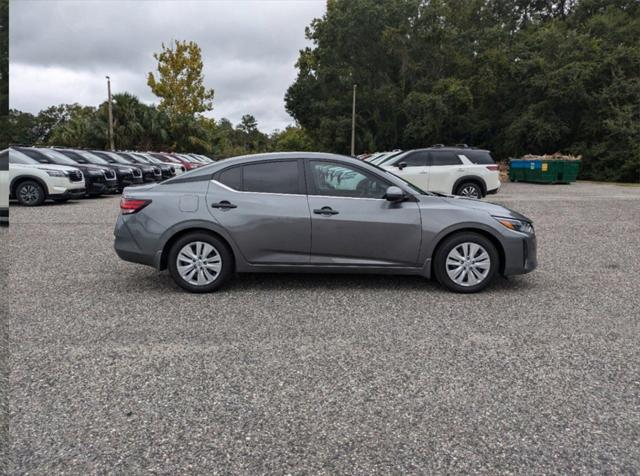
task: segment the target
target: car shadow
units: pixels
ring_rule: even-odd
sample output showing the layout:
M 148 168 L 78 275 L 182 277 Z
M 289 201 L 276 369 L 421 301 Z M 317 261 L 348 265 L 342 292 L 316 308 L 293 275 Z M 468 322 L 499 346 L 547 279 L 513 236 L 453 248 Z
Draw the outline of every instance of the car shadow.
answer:
M 51 200 L 47 199 L 44 203 L 35 208 L 46 207 L 53 207 L 62 206 L 79 205 L 83 204 L 87 200 L 103 200 L 114 196 L 116 195 L 101 195 L 101 196 L 81 198 L 77 199 L 71 199 L 65 202 L 58 202 Z M 27 206 L 22 205 L 16 200 L 11 198 L 10 203 L 10 207 L 23 208 L 34 208 Z
M 408 292 L 413 291 L 420 291 L 432 293 L 454 294 L 444 288 L 434 279 L 429 279 L 419 276 L 398 275 L 303 273 L 251 273 L 237 275 L 216 293 L 229 293 L 255 291 L 332 290 L 341 289 Z M 130 289 L 175 293 L 186 292 L 176 285 L 166 270 L 159 273 L 133 273 L 129 275 L 120 275 L 120 284 Z M 484 292 L 516 292 L 530 290 L 534 285 L 531 281 L 520 277 L 512 277 L 506 278 L 499 275 Z

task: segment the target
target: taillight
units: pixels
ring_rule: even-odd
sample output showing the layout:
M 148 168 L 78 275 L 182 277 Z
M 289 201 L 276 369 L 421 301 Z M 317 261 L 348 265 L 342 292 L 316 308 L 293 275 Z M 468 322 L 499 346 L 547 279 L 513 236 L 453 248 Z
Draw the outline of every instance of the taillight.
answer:
M 487 165 L 486 168 L 491 171 L 497 171 L 499 170 L 499 166 L 497 165 Z
M 121 214 L 126 215 L 136 213 L 151 203 L 151 200 L 135 199 L 124 197 L 122 197 L 120 204 Z

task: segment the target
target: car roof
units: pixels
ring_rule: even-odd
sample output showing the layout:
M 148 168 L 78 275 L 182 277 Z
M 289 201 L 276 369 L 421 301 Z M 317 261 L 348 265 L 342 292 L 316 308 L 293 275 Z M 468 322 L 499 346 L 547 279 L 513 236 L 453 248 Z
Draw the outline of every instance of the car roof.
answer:
M 368 163 L 352 157 L 330 153 L 314 152 L 271 152 L 238 156 L 210 163 L 191 170 L 186 174 L 191 178 L 195 179 L 196 177 L 209 175 L 230 166 L 260 162 L 266 162 L 287 159 L 296 160 L 300 159 L 305 160 L 332 160 L 351 164 L 362 167 L 375 167 Z M 165 183 L 176 182 L 180 181 L 182 175 L 175 178 L 170 179 Z
M 250 154 L 248 155 L 238 156 L 226 159 L 210 164 L 211 166 L 215 164 L 226 166 L 232 164 L 286 159 L 321 160 L 333 160 L 346 161 L 350 163 L 361 165 L 362 161 L 352 157 L 330 153 L 316 152 L 272 152 L 268 153 Z

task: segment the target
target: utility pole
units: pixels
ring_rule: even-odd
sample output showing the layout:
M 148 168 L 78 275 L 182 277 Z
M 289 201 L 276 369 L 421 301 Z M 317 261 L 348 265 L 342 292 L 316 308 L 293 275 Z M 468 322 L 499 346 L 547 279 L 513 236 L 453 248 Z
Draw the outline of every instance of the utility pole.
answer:
M 111 85 L 110 82 L 110 77 L 106 76 L 107 81 L 108 93 L 108 114 L 109 126 L 108 131 L 110 150 L 115 151 L 114 142 L 113 121 L 112 104 Z
M 356 100 L 356 92 L 357 84 L 353 84 L 353 92 L 352 115 L 352 120 L 351 143 L 351 156 L 355 156 L 355 124 L 356 118 L 355 120 Z

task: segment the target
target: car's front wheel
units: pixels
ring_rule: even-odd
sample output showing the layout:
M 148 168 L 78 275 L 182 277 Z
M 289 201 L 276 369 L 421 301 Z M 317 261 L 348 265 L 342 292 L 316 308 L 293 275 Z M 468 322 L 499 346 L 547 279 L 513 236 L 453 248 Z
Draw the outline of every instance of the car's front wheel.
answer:
M 38 182 L 30 180 L 21 182 L 17 187 L 15 194 L 18 202 L 24 206 L 38 206 L 45 202 L 46 197 L 44 189 Z
M 499 256 L 495 246 L 490 240 L 477 233 L 466 232 L 453 235 L 445 240 L 438 248 L 434 258 L 433 271 L 438 281 L 449 290 L 462 293 L 472 293 L 480 291 L 486 287 L 492 280 L 499 268 Z
M 196 293 L 210 292 L 218 289 L 230 278 L 234 270 L 234 262 L 232 253 L 226 244 L 214 236 L 203 232 L 194 232 L 186 235 L 177 240 L 170 249 L 168 260 L 168 266 L 170 274 L 175 282 L 185 290 Z
M 476 183 L 472 182 L 464 182 L 458 186 L 454 192 L 455 195 L 461 196 L 467 198 L 473 198 L 478 199 L 482 198 L 482 190 L 480 186 Z

